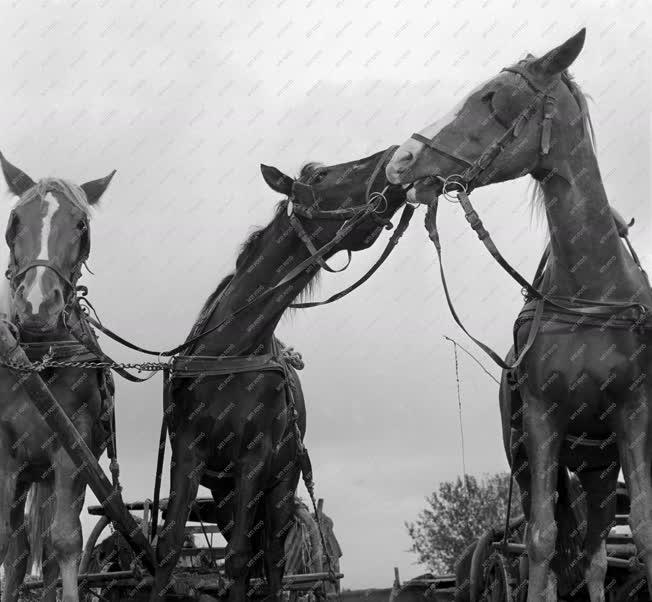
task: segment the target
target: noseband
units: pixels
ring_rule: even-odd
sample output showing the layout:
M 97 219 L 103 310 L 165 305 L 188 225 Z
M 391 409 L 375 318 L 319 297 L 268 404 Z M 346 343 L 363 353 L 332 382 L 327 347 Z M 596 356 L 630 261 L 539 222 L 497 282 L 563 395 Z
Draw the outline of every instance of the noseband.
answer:
M 79 257 L 69 274 L 65 274 L 61 267 L 51 260 L 41 259 L 36 259 L 28 261 L 20 266 L 16 260 L 11 239 L 7 233 L 7 240 L 10 250 L 10 259 L 8 268 L 4 274 L 10 282 L 11 291 L 15 292 L 18 285 L 18 280 L 30 270 L 37 267 L 43 267 L 52 270 L 66 286 L 66 309 L 76 299 L 77 283 L 81 275 L 81 268 L 88 259 L 90 252 L 90 231 L 88 220 L 84 218 L 84 228 L 80 234 L 82 241 Z M 10 227 L 13 222 L 14 216 L 13 210 L 8 221 Z
M 370 217 L 381 226 L 390 229 L 392 225 L 390 219 L 380 217 L 388 208 L 389 204 L 385 195 L 388 189 L 389 185 L 380 192 L 372 192 L 372 188 L 381 171 L 398 147 L 394 145 L 385 151 L 377 163 L 367 182 L 365 193 L 365 202 L 358 206 L 328 210 L 321 209 L 313 188 L 310 184 L 294 181 L 292 188 L 292 192 L 287 202 L 287 211 L 290 223 L 297 235 L 320 266 L 331 273 L 335 273 L 343 271 L 350 266 L 353 252 L 347 250 L 348 259 L 346 265 L 338 269 L 331 268 L 313 243 L 311 236 L 307 233 L 301 221 L 300 217 L 311 220 L 338 221 L 344 222 L 334 237 L 338 243 L 355 228 L 365 218 Z M 298 200 L 302 193 L 308 193 L 312 200 L 311 205 L 305 205 Z
M 543 112 L 541 125 L 540 156 L 548 155 L 550 147 L 552 119 L 554 114 L 556 98 L 550 93 L 562 80 L 556 80 L 546 88 L 540 87 L 533 79 L 530 73 L 520 65 L 515 65 L 501 70 L 514 73 L 521 77 L 535 93 L 533 99 L 505 131 L 503 135 L 486 148 L 484 152 L 473 162 L 467 160 L 448 150 L 443 149 L 435 143 L 436 136 L 430 139 L 418 133 L 412 134 L 411 138 L 421 142 L 440 155 L 455 162 L 466 169 L 461 173 L 454 173 L 445 178 L 438 174 L 431 176 L 442 181 L 443 185 L 442 193 L 447 200 L 456 202 L 460 191 L 468 194 L 476 187 L 479 179 L 500 154 L 504 151 L 507 145 L 518 137 L 527 121 L 534 115 L 539 107 L 543 106 Z

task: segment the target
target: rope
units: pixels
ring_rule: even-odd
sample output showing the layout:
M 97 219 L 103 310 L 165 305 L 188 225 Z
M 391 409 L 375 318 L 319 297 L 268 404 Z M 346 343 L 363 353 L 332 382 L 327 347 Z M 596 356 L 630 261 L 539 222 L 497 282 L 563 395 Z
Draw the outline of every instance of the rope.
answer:
M 459 369 L 457 349 L 457 343 L 451 340 L 453 345 L 455 364 L 455 366 L 458 407 L 460 431 L 462 458 L 463 479 L 464 489 L 467 493 L 465 454 L 465 447 L 463 427 L 462 414 L 461 395 L 460 388 Z
M 456 341 L 450 337 L 444 335 L 444 339 L 448 340 L 463 351 L 490 377 L 495 383 L 500 385 L 500 381 L 469 351 Z
M 444 335 L 444 338 L 453 344 L 454 351 L 456 375 L 461 437 L 462 443 L 462 456 L 463 470 L 465 470 L 464 443 L 462 424 L 462 416 L 458 360 L 457 349 L 458 347 L 479 365 L 482 370 L 495 382 L 500 385 L 500 381 L 470 352 L 450 337 Z M 503 551 L 506 551 L 506 547 L 509 539 L 509 528 L 512 502 L 513 498 L 514 466 L 512 465 L 510 469 L 510 477 L 505 524 L 502 543 Z M 466 472 L 464 472 L 464 485 L 466 491 Z

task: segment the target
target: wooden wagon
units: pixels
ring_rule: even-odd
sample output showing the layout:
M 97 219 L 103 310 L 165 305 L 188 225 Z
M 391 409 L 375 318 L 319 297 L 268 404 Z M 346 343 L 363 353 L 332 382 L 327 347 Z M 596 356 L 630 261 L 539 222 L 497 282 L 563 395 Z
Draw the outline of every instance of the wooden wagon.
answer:
M 528 557 L 523 537 L 525 524 L 523 518 L 510 524 L 512 534 L 507 543 L 503 543 L 503 527 L 499 526 L 486 532 L 473 544 L 467 548 L 466 557 L 458 560 L 458 567 L 467 566 L 466 570 L 457 570 L 456 599 L 460 601 L 507 602 L 524 602 L 527 598 Z M 605 597 L 607 602 L 641 602 L 649 600 L 645 576 L 642 567 L 637 558 L 637 551 L 628 526 L 630 502 L 625 485 L 621 483 L 617 490 L 617 506 L 616 525 L 610 532 L 607 541 L 608 568 L 605 583 Z M 579 582 L 567 592 L 560 592 L 559 600 L 588 601 L 589 597 L 583 583 Z
M 99 517 L 88 539 L 81 561 L 78 581 L 88 600 L 135 601 L 148 600 L 156 562 L 153 546 L 149 539 L 150 501 L 125 504 L 121 490 L 112 484 L 72 422 L 36 371 L 14 370 L 11 366 L 31 367 L 30 362 L 5 322 L 0 321 L 0 357 L 4 360 L 39 412 L 56 436 L 101 504 L 89 508 L 90 513 Z M 224 547 L 188 545 L 176 569 L 174 582 L 164 600 L 173 601 L 222 599 L 228 592 L 228 584 L 223 572 Z M 342 575 L 323 572 L 300 575 L 287 575 L 284 579 L 284 589 L 289 592 L 320 592 L 324 582 L 340 579 Z M 199 526 L 187 526 L 186 533 L 189 537 L 199 532 L 207 537 L 218 531 L 210 514 L 212 499 L 198 499 L 189 512 L 189 521 L 199 522 Z M 111 540 L 115 543 L 109 551 L 110 560 L 104 563 L 98 555 L 99 537 L 110 524 L 120 534 Z M 253 599 L 269 596 L 263 579 L 254 579 L 251 585 Z M 24 584 L 25 590 L 33 590 L 43 585 L 39 580 Z M 142 519 L 133 515 L 131 511 L 142 511 Z M 165 499 L 160 507 L 165 517 Z

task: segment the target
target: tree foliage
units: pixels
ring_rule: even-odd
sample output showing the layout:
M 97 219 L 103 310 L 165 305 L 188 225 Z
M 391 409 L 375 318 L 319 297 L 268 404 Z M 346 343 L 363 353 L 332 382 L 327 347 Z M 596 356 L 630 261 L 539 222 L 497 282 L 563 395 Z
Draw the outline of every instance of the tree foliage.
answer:
M 465 476 L 466 488 L 459 476 L 455 481 L 440 482 L 439 489 L 426 498 L 427 507 L 419 513 L 416 522 L 405 522 L 408 532 L 412 539 L 411 551 L 417 554 L 419 563 L 426 565 L 434 574 L 453 573 L 455 561 L 466 547 L 490 528 L 503 525 L 506 513 L 509 483 L 509 473 L 499 473 L 479 479 L 470 475 Z M 521 513 L 518 497 L 518 491 L 515 484 L 512 505 L 512 518 Z

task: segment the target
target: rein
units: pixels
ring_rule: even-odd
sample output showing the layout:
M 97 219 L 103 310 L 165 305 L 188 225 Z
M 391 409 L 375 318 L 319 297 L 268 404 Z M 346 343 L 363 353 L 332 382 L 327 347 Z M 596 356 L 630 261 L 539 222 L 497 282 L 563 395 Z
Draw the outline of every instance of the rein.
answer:
M 438 153 L 467 166 L 463 174 L 453 174 L 447 177 L 432 176 L 443 181 L 442 193 L 447 200 L 458 203 L 464 211 L 466 220 L 495 260 L 523 289 L 535 303 L 534 313 L 526 342 L 512 363 L 508 364 L 490 347 L 470 334 L 461 321 L 452 302 L 442 262 L 442 250 L 437 224 L 438 197 L 433 198 L 428 205 L 426 227 L 437 252 L 441 278 L 447 303 L 452 316 L 460 328 L 502 369 L 512 370 L 520 365 L 535 340 L 546 305 L 568 313 L 583 316 L 604 316 L 606 312 L 611 315 L 617 311 L 631 309 L 637 310 L 639 315 L 635 322 L 643 322 L 651 309 L 640 303 L 585 300 L 546 295 L 524 278 L 501 254 L 468 197 L 481 176 L 502 152 L 508 143 L 517 138 L 525 121 L 532 117 L 541 103 L 543 116 L 541 126 L 540 155 L 546 156 L 550 149 L 551 128 L 555 99 L 549 92 L 562 80 L 559 80 L 544 90 L 532 81 L 527 71 L 519 66 L 503 69 L 520 75 L 537 93 L 530 103 L 507 129 L 505 133 L 485 150 L 475 162 L 471 163 L 437 147 L 434 141 L 413 133 L 412 138 L 422 142 Z M 547 256 L 546 252 L 537 271 L 537 276 L 541 275 Z M 626 239 L 635 261 L 645 275 L 628 239 Z M 576 305 L 581 301 L 585 305 Z
M 309 268 L 314 268 L 316 264 L 331 271 L 335 271 L 326 266 L 323 258 L 334 248 L 364 220 L 371 215 L 379 219 L 377 213 L 384 211 L 387 205 L 385 194 L 387 187 L 381 193 L 372 193 L 371 189 L 380 172 L 397 147 L 393 146 L 386 150 L 378 162 L 367 183 L 365 203 L 355 207 L 331 210 L 323 210 L 318 207 L 316 201 L 312 207 L 297 203 L 295 190 L 288 200 L 288 213 L 291 224 L 310 253 L 309 257 L 290 270 L 279 282 L 263 291 L 238 308 L 215 325 L 189 338 L 180 345 L 165 351 L 157 351 L 144 348 L 132 343 L 111 330 L 89 315 L 87 319 L 93 326 L 117 342 L 126 347 L 144 354 L 165 357 L 173 356 L 194 344 L 206 336 L 218 330 L 242 313 L 290 282 L 294 280 Z M 290 308 L 308 308 L 328 304 L 342 298 L 366 282 L 371 276 L 389 256 L 406 230 L 414 211 L 414 206 L 406 203 L 397 228 L 380 257 L 370 269 L 355 283 L 323 301 L 291 304 Z M 297 216 L 302 216 L 308 219 L 335 220 L 345 220 L 333 239 L 318 249 L 316 249 Z M 223 293 L 217 296 L 205 313 L 208 317 L 213 313 L 228 288 Z M 293 189 L 297 186 L 310 188 L 314 200 L 314 192 L 310 186 L 302 183 L 294 182 Z M 388 219 L 383 225 L 391 224 Z

